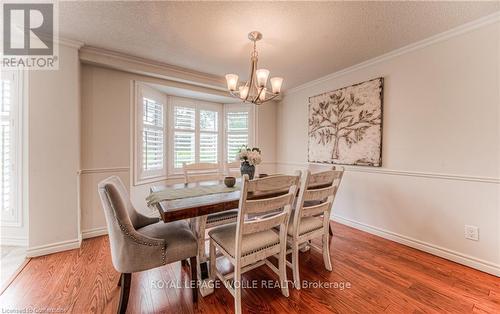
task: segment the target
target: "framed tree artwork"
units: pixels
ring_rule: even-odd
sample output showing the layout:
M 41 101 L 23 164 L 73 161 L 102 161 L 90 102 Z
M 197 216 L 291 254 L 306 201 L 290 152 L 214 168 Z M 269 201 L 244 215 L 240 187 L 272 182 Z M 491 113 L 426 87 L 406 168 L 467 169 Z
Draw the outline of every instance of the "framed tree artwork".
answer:
M 381 157 L 382 135 L 383 78 L 377 78 L 372 80 L 339 89 L 309 98 L 308 135 L 309 139 L 308 148 L 308 162 L 331 163 L 336 164 L 369 166 L 380 167 L 382 163 Z

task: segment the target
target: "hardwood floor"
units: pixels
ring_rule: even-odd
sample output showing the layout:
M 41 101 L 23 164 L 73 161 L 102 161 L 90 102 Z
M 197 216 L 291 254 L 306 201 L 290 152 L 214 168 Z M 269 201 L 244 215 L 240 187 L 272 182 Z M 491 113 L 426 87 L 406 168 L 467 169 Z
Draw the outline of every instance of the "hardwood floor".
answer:
M 300 254 L 301 280 L 314 284 L 349 283 L 351 287 L 342 289 L 333 285 L 328 288 L 311 287 L 299 290 L 290 289 L 290 298 L 283 297 L 279 288 L 243 288 L 242 299 L 243 311 L 251 313 L 310 313 L 370 313 L 385 312 L 396 313 L 437 312 L 472 313 L 500 313 L 500 279 L 496 277 L 351 228 L 334 222 L 331 247 L 333 273 L 324 270 L 322 254 L 314 250 Z M 45 309 L 52 312 L 79 313 L 116 313 L 119 298 L 118 275 L 111 263 L 108 237 L 99 237 L 84 241 L 80 249 L 32 259 L 15 280 L 0 297 L 0 308 L 2 313 L 14 309 Z M 179 262 L 154 270 L 133 274 L 128 313 L 220 313 L 233 312 L 233 298 L 225 287 L 219 287 L 213 295 L 200 299 L 197 308 L 192 307 L 190 288 L 170 288 L 171 281 L 189 281 L 189 268 L 182 268 Z M 255 279 L 258 287 L 263 279 L 269 287 L 278 278 L 264 266 L 242 275 L 250 286 Z M 220 259 L 218 268 L 230 270 L 227 262 Z M 292 278 L 290 270 L 287 278 Z

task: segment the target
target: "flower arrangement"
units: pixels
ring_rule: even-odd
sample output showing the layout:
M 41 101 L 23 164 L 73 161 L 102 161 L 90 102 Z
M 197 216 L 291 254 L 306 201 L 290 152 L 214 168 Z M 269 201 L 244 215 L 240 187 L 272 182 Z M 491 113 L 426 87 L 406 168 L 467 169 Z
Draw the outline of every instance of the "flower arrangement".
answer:
M 260 149 L 256 147 L 250 148 L 246 145 L 243 145 L 240 149 L 237 155 L 237 157 L 240 161 L 244 163 L 246 162 L 251 165 L 254 166 L 260 164 L 262 161 L 261 151 Z

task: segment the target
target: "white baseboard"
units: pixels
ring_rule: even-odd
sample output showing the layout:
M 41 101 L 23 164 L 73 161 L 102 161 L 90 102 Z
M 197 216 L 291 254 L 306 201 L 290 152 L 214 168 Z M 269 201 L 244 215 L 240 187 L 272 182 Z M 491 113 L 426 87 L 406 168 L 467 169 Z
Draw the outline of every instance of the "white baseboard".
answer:
M 435 255 L 478 270 L 500 277 L 500 265 L 486 261 L 464 254 L 419 240 L 399 234 L 380 228 L 372 226 L 339 216 L 333 214 L 332 219 L 337 222 L 381 237 L 422 251 Z
M 104 235 L 107 235 L 108 233 L 107 227 L 99 227 L 101 228 L 96 228 L 84 230 L 82 232 L 82 238 L 85 239 L 96 237 Z
M 6 237 L 2 236 L 0 240 L 0 245 L 9 246 L 27 246 L 28 244 L 27 238 L 21 237 Z
M 80 248 L 81 242 L 78 238 L 73 240 L 69 240 L 40 246 L 28 248 L 26 253 L 28 257 L 34 257 L 46 255 L 64 251 L 74 249 Z

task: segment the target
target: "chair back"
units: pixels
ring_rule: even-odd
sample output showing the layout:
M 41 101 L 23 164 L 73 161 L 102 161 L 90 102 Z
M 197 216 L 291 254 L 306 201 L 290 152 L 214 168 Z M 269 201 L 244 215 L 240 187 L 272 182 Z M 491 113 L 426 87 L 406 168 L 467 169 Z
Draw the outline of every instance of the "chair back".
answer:
M 184 162 L 183 167 L 184 179 L 185 183 L 189 183 L 210 180 L 221 180 L 220 165 L 217 163 L 199 163 L 185 164 Z
M 323 219 L 323 228 L 328 228 L 330 216 L 331 208 L 342 179 L 344 170 L 333 168 L 329 170 L 311 174 L 310 170 L 306 170 L 302 179 L 298 198 L 293 220 L 294 228 L 294 237 L 298 237 L 300 223 L 302 218 L 309 217 L 319 217 Z
M 286 243 L 286 235 L 291 208 L 297 191 L 301 173 L 298 170 L 295 175 L 277 175 L 253 180 L 249 180 L 248 175 L 244 175 L 242 180 L 241 195 L 239 205 L 239 211 L 237 220 L 235 250 L 236 257 L 241 256 L 241 240 L 243 235 L 270 230 L 276 227 L 280 227 L 280 243 Z
M 241 170 L 240 172 L 241 163 L 238 161 L 233 161 L 235 162 L 231 162 L 225 163 L 225 167 L 224 172 L 225 176 L 240 177 L 241 177 Z
M 116 268 L 118 267 L 119 263 L 122 259 L 121 252 L 122 245 L 126 242 L 126 234 L 135 229 L 134 224 L 134 220 L 137 221 L 137 213 L 131 203 L 125 186 L 118 176 L 112 176 L 102 181 L 98 184 L 98 191 L 104 211 L 106 220 L 113 262 Z
M 111 176 L 102 181 L 98 185 L 98 190 L 101 200 L 105 212 L 110 210 L 114 217 L 115 216 L 119 223 L 132 225 L 134 229 L 140 228 L 144 225 L 141 214 L 137 212 L 130 200 L 129 194 L 126 187 L 121 179 L 117 176 Z

